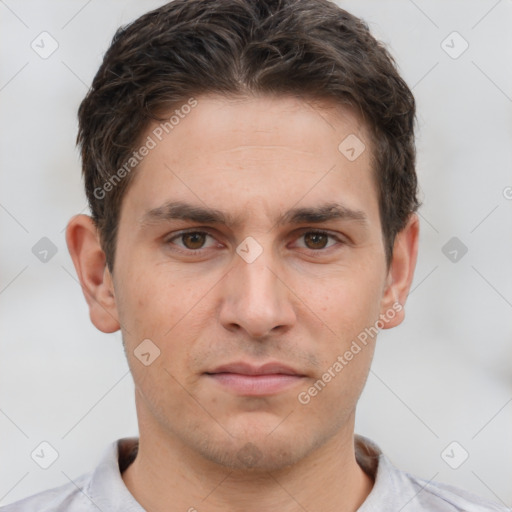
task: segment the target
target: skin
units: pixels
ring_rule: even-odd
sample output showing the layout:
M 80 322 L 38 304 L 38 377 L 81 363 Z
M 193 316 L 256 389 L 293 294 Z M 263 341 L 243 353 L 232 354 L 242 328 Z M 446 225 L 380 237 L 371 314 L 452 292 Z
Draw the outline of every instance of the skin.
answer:
M 67 241 L 95 326 L 103 332 L 122 330 L 126 353 L 135 384 L 140 437 L 139 456 L 123 475 L 124 483 L 143 507 L 152 512 L 179 510 L 238 511 L 357 510 L 374 484 L 356 463 L 353 440 L 356 405 L 368 375 L 375 344 L 375 337 L 306 405 L 298 400 L 348 349 L 359 334 L 399 303 L 404 305 L 412 280 L 418 245 L 418 218 L 412 214 L 404 230 L 397 236 L 390 266 L 386 262 L 376 188 L 371 167 L 371 142 L 363 122 L 351 111 L 326 102 L 313 104 L 294 97 L 252 97 L 235 100 L 211 95 L 197 97 L 198 104 L 142 161 L 123 199 L 113 274 L 108 271 L 92 220 L 83 214 L 72 218 L 67 229 Z M 264 396 L 246 396 L 223 386 L 205 373 L 233 361 L 249 361 L 255 365 L 275 360 L 293 368 L 303 376 L 282 391 Z M 359 218 L 339 218 L 318 223 L 278 224 L 278 216 L 295 207 L 315 207 L 334 201 L 359 214 Z M 183 201 L 197 206 L 217 208 L 232 216 L 233 224 L 168 219 L 154 213 L 169 201 Z M 349 161 L 337 148 L 350 133 L 363 140 L 367 148 L 355 161 Z M 151 339 L 161 354 L 147 367 L 133 353 L 143 339 Z M 236 248 L 249 236 L 255 238 L 262 252 L 251 264 L 238 255 Z M 193 228 L 208 235 L 180 238 L 179 231 Z M 403 321 L 403 309 L 383 326 L 390 329 Z M 328 230 L 330 237 L 311 235 L 311 231 Z M 157 124 L 141 135 L 143 141 Z

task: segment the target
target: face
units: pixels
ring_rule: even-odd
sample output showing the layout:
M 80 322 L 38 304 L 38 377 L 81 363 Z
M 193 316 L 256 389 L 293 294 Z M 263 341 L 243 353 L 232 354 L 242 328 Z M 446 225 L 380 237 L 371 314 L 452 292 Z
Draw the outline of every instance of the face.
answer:
M 159 125 L 151 126 L 141 139 L 151 136 L 157 144 L 141 162 L 122 202 L 112 283 L 113 313 L 122 328 L 125 348 L 135 383 L 141 432 L 151 430 L 209 460 L 234 468 L 255 467 L 272 470 L 297 462 L 337 436 L 352 431 L 355 407 L 368 373 L 374 347 L 376 329 L 396 324 L 400 307 L 386 263 L 376 188 L 371 168 L 370 141 L 364 126 L 352 112 L 327 104 L 315 105 L 290 97 L 229 100 L 214 96 L 199 96 L 196 105 L 160 142 L 154 135 Z M 339 145 L 348 137 L 354 150 Z

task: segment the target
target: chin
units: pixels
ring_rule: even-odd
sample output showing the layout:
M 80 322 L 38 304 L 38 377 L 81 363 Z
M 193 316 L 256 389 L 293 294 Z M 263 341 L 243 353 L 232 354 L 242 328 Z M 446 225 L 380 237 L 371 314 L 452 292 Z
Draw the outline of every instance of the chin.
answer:
M 297 463 L 323 443 L 320 439 L 315 440 L 312 436 L 296 435 L 283 431 L 279 433 L 251 433 L 227 440 L 225 436 L 220 440 L 213 436 L 203 439 L 199 444 L 195 444 L 195 449 L 203 458 L 228 469 L 254 473 L 266 473 L 284 469 Z
M 263 446 L 263 443 L 257 443 L 250 441 L 241 442 L 237 446 L 228 448 L 223 448 L 217 444 L 203 447 L 202 452 L 203 457 L 219 465 L 232 470 L 255 473 L 261 473 L 281 470 L 296 463 L 302 458 L 302 454 L 297 449 L 297 447 L 283 446 Z

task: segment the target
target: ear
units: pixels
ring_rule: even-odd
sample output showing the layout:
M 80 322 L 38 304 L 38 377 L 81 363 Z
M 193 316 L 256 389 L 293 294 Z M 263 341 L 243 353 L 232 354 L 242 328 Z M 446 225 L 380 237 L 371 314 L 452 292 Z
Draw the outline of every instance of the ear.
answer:
M 383 328 L 391 328 L 400 324 L 403 320 L 405 316 L 404 306 L 412 283 L 417 257 L 419 238 L 419 220 L 417 214 L 411 214 L 407 223 L 403 230 L 396 235 L 394 245 L 392 258 L 381 303 L 381 318 L 385 317 Z
M 91 321 L 101 332 L 110 333 L 119 330 L 120 326 L 119 322 L 112 277 L 106 264 L 106 258 L 99 241 L 99 234 L 92 218 L 86 215 L 77 215 L 70 220 L 66 229 L 66 242 L 78 276 L 83 292 L 89 307 Z

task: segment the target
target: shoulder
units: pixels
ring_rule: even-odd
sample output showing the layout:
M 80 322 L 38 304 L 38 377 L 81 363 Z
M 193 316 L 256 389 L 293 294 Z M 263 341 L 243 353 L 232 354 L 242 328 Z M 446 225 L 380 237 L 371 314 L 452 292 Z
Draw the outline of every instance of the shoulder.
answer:
M 494 503 L 464 490 L 447 484 L 426 480 L 410 474 L 395 467 L 376 445 L 370 440 L 362 436 L 355 436 L 356 457 L 359 464 L 374 480 L 374 487 L 361 507 L 358 512 L 378 512 L 402 510 L 409 512 L 512 512 L 506 506 Z
M 85 512 L 91 510 L 98 511 L 81 490 L 87 486 L 92 474 L 88 473 L 83 475 L 75 480 L 61 486 L 46 490 L 6 506 L 0 507 L 0 512 Z
M 140 512 L 144 510 L 137 503 L 124 484 L 121 474 L 120 467 L 127 467 L 135 455 L 138 443 L 136 438 L 124 438 L 111 443 L 105 451 L 102 459 L 93 472 L 86 473 L 61 486 L 44 491 L 0 508 L 0 512 L 98 512 L 98 510 L 123 512 L 134 511 Z
M 443 483 L 432 481 L 428 481 L 410 474 L 406 472 L 394 469 L 397 474 L 395 479 L 405 488 L 411 488 L 415 493 L 409 497 L 410 501 L 407 510 L 411 512 L 421 512 L 425 511 L 448 512 L 510 512 L 510 509 L 503 505 L 492 502 L 463 489 L 459 488 Z

